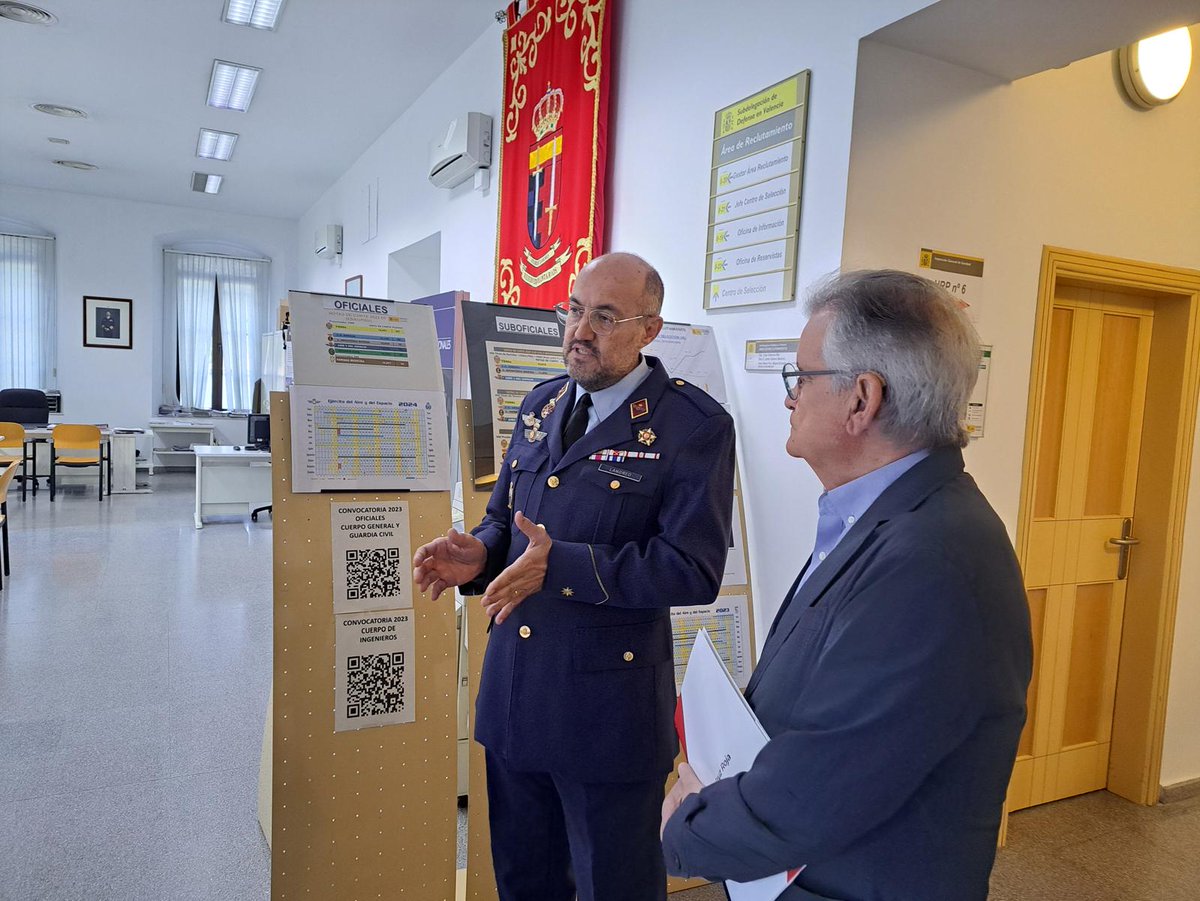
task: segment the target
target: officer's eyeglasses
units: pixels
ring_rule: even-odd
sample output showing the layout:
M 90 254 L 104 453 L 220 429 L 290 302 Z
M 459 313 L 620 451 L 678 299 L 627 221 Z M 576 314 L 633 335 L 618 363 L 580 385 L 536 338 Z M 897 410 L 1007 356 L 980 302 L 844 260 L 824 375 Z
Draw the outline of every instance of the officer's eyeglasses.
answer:
M 619 324 L 644 318 L 653 318 L 648 314 L 618 319 L 609 311 L 601 309 L 591 309 L 568 302 L 561 302 L 553 307 L 560 325 L 577 325 L 586 313 L 591 330 L 601 336 L 606 336 L 611 334 Z
M 791 363 L 784 363 L 781 373 L 787 395 L 793 401 L 798 399 L 799 394 L 807 379 L 823 376 L 838 375 L 854 375 L 853 371 L 840 369 L 814 370 L 802 370 Z

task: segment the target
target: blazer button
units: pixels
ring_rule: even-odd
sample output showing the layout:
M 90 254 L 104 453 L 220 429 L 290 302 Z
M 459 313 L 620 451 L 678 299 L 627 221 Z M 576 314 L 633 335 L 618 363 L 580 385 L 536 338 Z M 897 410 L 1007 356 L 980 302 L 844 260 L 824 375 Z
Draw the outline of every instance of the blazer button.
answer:
M 560 479 L 555 475 L 551 475 L 547 481 L 547 485 L 552 489 L 557 488 L 560 483 Z
M 626 651 L 623 655 L 623 659 L 627 662 L 632 662 L 634 659 L 634 653 L 631 651 Z
M 519 629 L 519 634 L 521 638 L 526 639 L 531 636 L 531 628 L 527 625 L 522 625 Z
M 516 469 L 518 465 L 518 460 L 514 459 L 510 461 L 510 468 L 515 469 Z
M 621 484 L 622 483 L 618 480 L 615 479 L 610 482 L 610 487 L 612 490 L 616 490 L 620 488 Z

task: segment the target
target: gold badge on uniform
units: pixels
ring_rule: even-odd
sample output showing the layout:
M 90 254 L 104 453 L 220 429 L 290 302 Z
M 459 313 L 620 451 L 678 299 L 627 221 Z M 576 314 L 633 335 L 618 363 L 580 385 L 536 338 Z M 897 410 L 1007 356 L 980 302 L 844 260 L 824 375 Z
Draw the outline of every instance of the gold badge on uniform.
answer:
M 657 437 L 652 428 L 647 428 L 639 430 L 637 440 L 644 445 L 649 446 L 653 444 Z
M 630 410 L 631 420 L 636 420 L 649 414 L 649 408 L 648 399 L 642 398 L 630 404 Z
M 541 415 L 543 420 L 553 412 L 558 402 L 566 393 L 570 384 L 568 381 L 560 390 L 541 410 Z
M 524 423 L 527 427 L 525 431 L 526 438 L 529 442 L 534 443 L 541 441 L 546 437 L 547 433 L 540 430 L 541 421 L 531 413 L 526 413 L 522 418 Z

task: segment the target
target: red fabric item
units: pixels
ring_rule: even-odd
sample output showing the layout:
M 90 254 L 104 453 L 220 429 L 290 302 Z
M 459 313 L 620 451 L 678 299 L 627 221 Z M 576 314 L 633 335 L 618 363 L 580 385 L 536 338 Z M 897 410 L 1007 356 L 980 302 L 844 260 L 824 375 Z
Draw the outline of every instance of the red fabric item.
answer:
M 677 734 L 679 738 L 681 748 L 685 759 L 687 758 L 687 754 L 683 708 L 682 697 L 677 695 L 677 703 L 674 716 L 674 722 Z
M 495 302 L 546 309 L 568 298 L 579 269 L 603 252 L 611 8 L 614 0 L 532 0 L 523 15 L 510 3 L 504 38 L 504 107 L 499 123 L 500 170 Z

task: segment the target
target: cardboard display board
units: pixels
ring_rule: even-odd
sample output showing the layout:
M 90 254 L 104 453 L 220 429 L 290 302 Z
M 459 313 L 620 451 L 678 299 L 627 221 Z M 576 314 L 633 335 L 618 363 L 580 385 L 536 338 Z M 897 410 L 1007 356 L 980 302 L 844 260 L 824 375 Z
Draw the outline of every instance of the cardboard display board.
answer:
M 335 733 L 335 630 L 345 615 L 334 615 L 331 545 L 331 506 L 335 504 L 385 504 L 402 502 L 407 505 L 410 543 L 413 548 L 445 532 L 451 522 L 449 493 L 364 491 L 332 494 L 293 494 L 288 395 L 271 394 L 273 446 L 274 640 L 271 898 L 275 901 L 315 898 L 362 899 L 406 897 L 425 899 L 453 897 L 456 823 L 454 770 L 456 673 L 454 605 L 444 597 L 436 602 L 412 589 L 412 646 L 406 657 L 410 722 Z
M 488 637 L 488 619 L 476 597 L 466 597 L 464 605 L 466 638 L 468 655 L 468 717 L 470 724 L 466 897 L 467 901 L 494 901 L 498 897 L 491 855 L 486 784 L 486 769 L 484 748 L 473 739 L 474 710 Z M 491 487 L 473 488 L 473 461 L 471 400 L 458 400 L 455 405 L 461 439 L 459 449 L 463 475 L 463 500 L 464 526 L 468 531 L 482 520 L 491 494 Z

